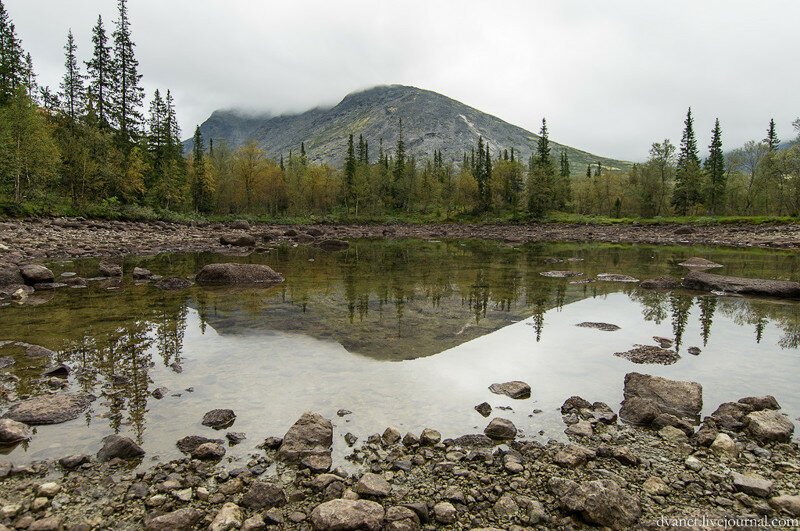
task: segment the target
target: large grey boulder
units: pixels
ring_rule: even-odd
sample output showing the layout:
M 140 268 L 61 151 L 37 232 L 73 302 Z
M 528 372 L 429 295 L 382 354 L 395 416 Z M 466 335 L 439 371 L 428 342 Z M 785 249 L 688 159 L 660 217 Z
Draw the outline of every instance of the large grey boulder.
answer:
M 50 395 L 43 395 L 24 400 L 11 407 L 3 417 L 30 425 L 42 425 L 62 423 L 76 418 L 89 407 L 90 401 L 86 396 L 64 393 L 57 393 Z
M 24 280 L 25 284 L 32 285 L 39 283 L 48 283 L 54 281 L 54 275 L 52 271 L 42 265 L 34 264 L 29 264 L 21 267 L 19 271 Z
M 388 496 L 391 492 L 391 485 L 380 475 L 372 473 L 365 473 L 355 485 L 353 490 L 358 494 L 367 496 L 382 497 Z
M 633 528 L 641 516 L 641 508 L 637 498 L 626 492 L 613 481 L 609 480 L 597 480 L 580 483 L 570 480 L 557 477 L 552 477 L 547 485 L 563 508 L 569 511 L 578 513 L 588 523 L 608 527 L 616 530 Z
M 384 508 L 376 502 L 365 500 L 354 500 L 336 499 L 318 505 L 311 513 L 311 522 L 314 529 L 320 531 L 343 531 L 354 530 L 377 531 L 381 529 L 384 521 L 385 513 Z
M 290 428 L 285 435 L 277 454 L 278 458 L 288 462 L 297 462 L 314 465 L 314 468 L 319 468 L 316 463 L 324 461 L 330 466 L 331 447 L 333 442 L 333 427 L 331 421 L 316 413 L 306 411 Z
M 203 285 L 271 285 L 283 282 L 283 277 L 266 265 L 256 264 L 222 263 L 220 264 L 210 264 L 203 267 L 196 277 L 197 283 Z
M 764 410 L 753 412 L 746 415 L 745 420 L 747 430 L 751 437 L 762 443 L 771 442 L 790 442 L 795 427 L 790 419 L 774 410 Z
M 517 429 L 511 420 L 497 417 L 499 418 L 494 418 L 484 430 L 484 434 L 490 438 L 496 440 L 501 440 L 514 439 L 517 433 Z
M 637 373 L 629 373 L 625 375 L 623 408 L 619 412 L 624 420 L 626 411 L 625 402 L 633 398 L 638 398 L 652 401 L 662 413 L 669 413 L 679 417 L 697 417 L 702 409 L 702 387 L 699 383 L 673 380 L 665 378 Z
M 215 409 L 206 412 L 202 420 L 202 425 L 214 428 L 215 429 L 221 429 L 229 427 L 234 423 L 236 416 L 233 410 L 229 409 Z
M 737 294 L 746 295 L 796 299 L 800 298 L 800 283 L 791 281 L 758 279 L 726 276 L 694 271 L 685 276 L 682 284 L 684 288 L 706 291 L 719 291 Z

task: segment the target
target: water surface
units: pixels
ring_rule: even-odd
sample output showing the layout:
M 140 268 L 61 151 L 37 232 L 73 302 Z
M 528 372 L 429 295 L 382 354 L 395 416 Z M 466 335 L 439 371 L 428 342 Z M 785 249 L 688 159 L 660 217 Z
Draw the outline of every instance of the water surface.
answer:
M 641 278 L 686 273 L 679 263 L 690 256 L 702 256 L 725 266 L 714 271 L 732 275 L 799 280 L 797 255 L 775 251 L 614 245 L 544 244 L 516 247 L 481 241 L 358 241 L 345 251 L 330 253 L 308 246 L 285 246 L 267 253 L 239 257 L 185 254 L 130 258 L 125 263 L 126 274 L 136 265 L 162 275 L 192 275 L 206 263 L 233 260 L 268 264 L 285 275 L 286 283 L 270 289 L 194 288 L 179 292 L 160 291 L 148 283 L 93 281 L 88 289 L 65 289 L 36 296 L 36 304 L 0 307 L 0 339 L 35 343 L 51 349 L 73 369 L 68 389 L 93 393 L 98 398 L 84 417 L 60 425 L 39 427 L 31 443 L 7 450 L 15 463 L 98 450 L 102 436 L 118 431 L 139 440 L 151 457 L 178 458 L 175 440 L 190 434 L 225 436 L 199 424 L 205 410 L 230 407 L 239 415 L 231 430 L 245 432 L 249 439 L 228 451 L 231 457 L 246 457 L 267 435 L 282 435 L 304 410 L 316 410 L 335 421 L 338 457 L 346 452 L 341 436 L 349 430 L 361 438 L 394 424 L 403 431 L 434 427 L 448 437 L 482 430 L 487 422 L 472 407 L 486 400 L 496 408 L 493 414 L 512 419 L 525 437 L 542 439 L 562 436 L 563 425 L 557 409 L 566 397 L 577 394 L 619 408 L 624 374 L 632 370 L 703 383 L 706 415 L 721 402 L 752 394 L 774 394 L 793 418 L 800 414 L 800 399 L 794 387 L 800 364 L 800 304 L 685 292 L 641 291 L 635 283 L 581 282 L 600 273 L 619 273 Z M 21 395 L 40 392 L 39 375 L 50 360 L 27 358 L 21 349 L 6 344 L 0 351 L 17 362 L 4 370 L 20 378 L 17 384 L 5 377 L 5 386 Z M 670 366 L 639 365 L 612 355 L 638 344 L 654 344 L 652 335 L 672 338 L 682 359 Z M 490 383 L 520 378 L 533 386 L 532 398 L 520 402 L 489 393 Z M 75 272 L 84 277 L 96 276 L 96 260 L 52 264 L 56 273 Z M 614 333 L 574 326 L 583 321 L 605 321 L 622 327 Z M 583 273 L 582 278 L 544 278 L 540 272 L 566 269 Z M 160 401 L 149 394 L 162 385 L 170 390 Z M 341 407 L 354 413 L 342 418 L 335 416 Z M 700 347 L 701 355 L 688 354 L 688 347 Z

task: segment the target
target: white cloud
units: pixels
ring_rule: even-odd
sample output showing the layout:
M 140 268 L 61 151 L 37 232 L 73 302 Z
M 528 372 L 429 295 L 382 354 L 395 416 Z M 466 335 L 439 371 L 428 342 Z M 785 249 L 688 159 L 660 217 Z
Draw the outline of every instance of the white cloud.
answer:
M 148 94 L 156 87 L 172 89 L 186 135 L 216 108 L 236 107 L 277 112 L 301 111 L 320 104 L 334 104 L 348 92 L 378 84 L 401 83 L 434 90 L 534 131 L 546 115 L 554 139 L 598 154 L 635 160 L 645 157 L 651 142 L 666 137 L 678 142 L 686 107 L 693 106 L 701 146 L 707 144 L 714 117 L 720 117 L 727 147 L 763 137 L 770 116 L 776 119 L 782 139 L 791 136 L 791 121 L 800 114 L 796 98 L 800 72 L 795 66 L 800 3 L 793 0 L 776 0 L 766 3 L 725 0 L 649 2 L 638 0 L 573 0 L 561 2 L 510 1 L 495 4 L 477 1 L 319 1 L 267 2 L 252 0 L 129 0 L 137 52 Z M 110 30 L 116 3 L 106 0 L 4 0 L 27 50 L 31 52 L 42 82 L 56 87 L 63 67 L 63 45 L 68 27 L 74 29 L 83 57 L 90 51 L 90 29 L 101 12 Z

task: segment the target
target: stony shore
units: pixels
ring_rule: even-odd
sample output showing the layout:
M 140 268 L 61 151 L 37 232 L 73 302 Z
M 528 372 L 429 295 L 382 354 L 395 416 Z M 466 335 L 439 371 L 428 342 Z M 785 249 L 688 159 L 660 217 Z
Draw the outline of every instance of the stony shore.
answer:
M 625 378 L 625 397 L 619 417 L 608 405 L 570 396 L 561 408 L 569 442 L 540 443 L 518 439 L 515 426 L 501 417 L 492 418 L 483 433 L 442 440 L 440 433 L 431 429 L 404 435 L 392 426 L 362 442 L 347 434 L 334 438 L 332 422 L 315 413 L 306 413 L 281 437 L 268 437 L 244 467 L 225 460 L 225 443 L 190 435 L 176 442 L 187 458 L 140 468 L 144 453 L 132 440 L 117 435 L 105 438 L 96 456 L 82 455 L 18 466 L 0 460 L 0 529 L 60 530 L 125 529 L 174 530 L 213 529 L 415 530 L 420 529 L 579 529 L 597 527 L 616 529 L 656 529 L 661 527 L 722 528 L 718 525 L 677 525 L 689 519 L 728 521 L 727 528 L 754 529 L 765 527 L 788 529 L 800 525 L 800 450 L 792 438 L 794 427 L 772 396 L 748 397 L 721 405 L 696 428 L 696 415 L 702 404 L 702 388 L 697 384 L 632 373 Z M 331 463 L 331 446 L 346 444 L 354 449 L 347 457 L 357 469 L 351 473 Z M 230 410 L 212 410 L 203 420 L 211 422 L 235 415 Z M 524 381 L 498 385 L 520 386 Z
M 269 246 L 281 241 L 309 243 L 332 239 L 347 239 L 363 237 L 412 238 L 480 238 L 518 244 L 530 242 L 611 242 L 616 243 L 712 245 L 739 247 L 759 247 L 781 249 L 800 249 L 800 224 L 722 225 L 585 225 L 548 223 L 544 224 L 510 225 L 457 224 L 329 225 L 295 226 L 250 224 L 243 221 L 221 224 L 179 224 L 160 222 L 143 223 L 70 219 L 44 219 L 0 222 L 0 261 L 18 263 L 40 260 L 52 260 L 94 256 L 117 256 L 129 254 L 155 254 L 163 252 L 229 252 L 238 248 L 255 248 Z

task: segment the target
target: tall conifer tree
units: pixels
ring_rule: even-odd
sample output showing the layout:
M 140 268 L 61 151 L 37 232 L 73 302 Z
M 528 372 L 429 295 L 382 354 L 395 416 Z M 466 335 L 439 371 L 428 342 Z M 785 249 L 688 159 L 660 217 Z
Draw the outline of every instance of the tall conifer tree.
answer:
M 2 0 L 0 0 L 0 104 L 6 104 L 13 98 L 18 88 L 24 84 L 27 78 L 25 70 L 24 54 L 20 40 L 16 34 L 15 26 L 6 10 Z
M 718 117 L 715 122 L 715 126 L 712 132 L 712 139 L 709 149 L 709 155 L 704 164 L 704 168 L 707 180 L 707 205 L 711 214 L 720 214 L 724 206 L 724 199 L 726 184 L 725 159 L 722 147 L 721 129 Z
M 764 138 L 764 143 L 768 145 L 769 151 L 774 151 L 779 147 L 780 141 L 778 137 L 776 132 L 776 128 L 774 119 L 770 119 L 767 131 L 767 135 L 765 139 Z
M 102 128 L 108 128 L 112 122 L 111 111 L 112 105 L 110 99 L 112 95 L 112 87 L 113 81 L 112 76 L 114 66 L 112 60 L 111 48 L 108 44 L 108 37 L 101 16 L 98 16 L 97 23 L 92 30 L 93 55 L 91 59 L 85 63 L 87 68 L 88 80 L 87 94 L 92 103 L 98 122 Z
M 113 73 L 112 77 L 114 81 L 112 101 L 113 105 L 112 115 L 120 136 L 123 142 L 133 142 L 138 139 L 142 123 L 141 107 L 144 97 L 143 90 L 140 85 L 141 77 L 138 71 L 139 66 L 134 51 L 135 45 L 132 38 L 127 4 L 127 0 L 118 0 L 118 17 L 113 34 Z
M 696 140 L 693 128 L 693 119 L 690 107 L 683 125 L 685 125 L 680 146 L 675 176 L 675 184 L 672 201 L 673 207 L 677 215 L 687 215 L 694 206 L 701 201 L 701 169 Z
M 79 70 L 77 58 L 77 48 L 72 31 L 69 30 L 65 47 L 65 72 L 60 85 L 61 93 L 60 95 L 64 113 L 74 122 L 82 114 L 84 106 L 84 77 Z

